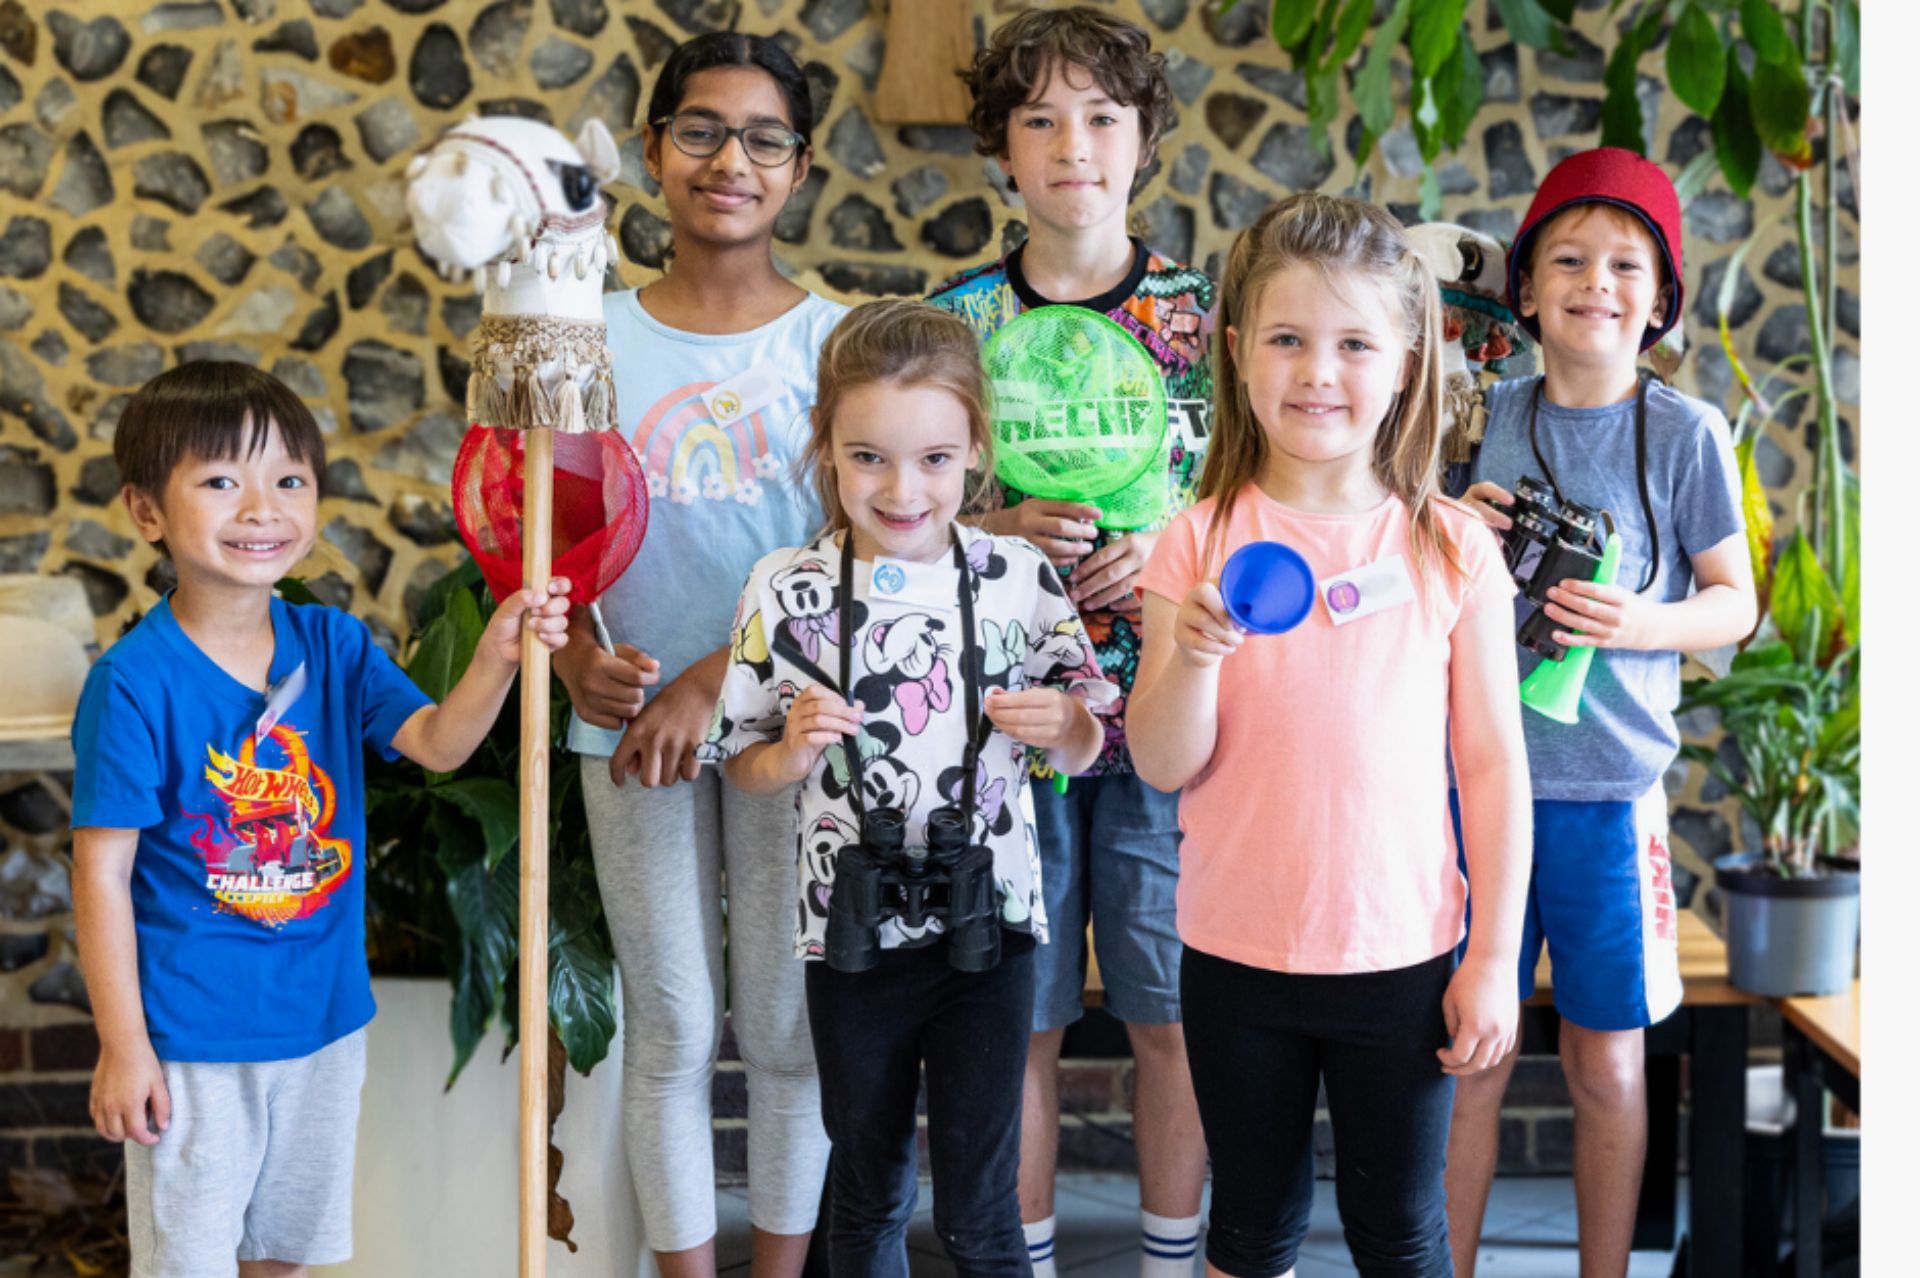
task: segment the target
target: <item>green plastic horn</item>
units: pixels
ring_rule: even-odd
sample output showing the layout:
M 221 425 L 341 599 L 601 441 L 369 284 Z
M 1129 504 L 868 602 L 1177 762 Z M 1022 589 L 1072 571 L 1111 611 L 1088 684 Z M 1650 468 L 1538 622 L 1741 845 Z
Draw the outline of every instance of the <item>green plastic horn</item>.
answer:
M 1562 661 L 1542 661 L 1521 685 L 1520 697 L 1523 704 L 1551 719 L 1566 724 L 1577 724 L 1580 698 L 1595 652 L 1591 645 L 1571 648 Z M 1613 584 L 1617 575 L 1621 553 L 1621 538 L 1616 534 L 1610 534 L 1605 543 L 1602 557 L 1592 580 L 1601 584 Z

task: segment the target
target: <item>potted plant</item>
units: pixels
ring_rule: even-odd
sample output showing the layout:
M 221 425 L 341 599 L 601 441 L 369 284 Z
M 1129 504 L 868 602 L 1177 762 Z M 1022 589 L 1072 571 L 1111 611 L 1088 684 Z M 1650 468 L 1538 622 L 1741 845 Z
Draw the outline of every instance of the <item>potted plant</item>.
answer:
M 1760 830 L 1761 848 L 1716 859 L 1716 879 L 1725 900 L 1730 979 L 1737 988 L 1768 996 L 1835 993 L 1846 988 L 1853 978 L 1859 926 L 1858 862 L 1836 854 L 1857 846 L 1859 813 L 1860 699 L 1857 647 L 1822 656 L 1815 645 L 1776 637 L 1738 654 L 1726 676 L 1687 682 L 1681 708 L 1715 707 L 1738 762 L 1723 759 L 1715 748 L 1692 742 L 1681 749 L 1727 787 Z
M 379 1014 L 368 1030 L 368 1079 L 362 1097 L 360 1174 L 355 1179 L 356 1257 L 339 1270 L 343 1277 L 411 1272 L 491 1272 L 516 1246 L 517 1071 L 508 1060 L 519 1034 L 514 979 L 517 966 L 518 718 L 509 704 L 469 762 L 455 773 L 427 773 L 408 760 L 367 759 L 367 941 Z M 550 1153 L 550 1167 L 562 1172 L 548 1211 L 553 1233 L 573 1252 L 565 1271 L 593 1278 L 630 1274 L 643 1245 L 621 1137 L 618 994 L 610 941 L 594 877 L 576 755 L 558 747 L 551 752 L 550 1047 L 553 1139 L 569 1156 Z M 400 663 L 426 693 L 442 699 L 468 665 L 494 604 L 473 564 L 465 560 L 426 594 Z M 551 695 L 556 746 L 566 728 L 569 702 L 557 681 Z M 421 1218 L 464 1220 L 455 1235 L 418 1230 Z M 315 602 L 299 581 L 285 581 L 280 592 L 294 602 Z M 576 1073 L 568 1096 L 566 1065 Z

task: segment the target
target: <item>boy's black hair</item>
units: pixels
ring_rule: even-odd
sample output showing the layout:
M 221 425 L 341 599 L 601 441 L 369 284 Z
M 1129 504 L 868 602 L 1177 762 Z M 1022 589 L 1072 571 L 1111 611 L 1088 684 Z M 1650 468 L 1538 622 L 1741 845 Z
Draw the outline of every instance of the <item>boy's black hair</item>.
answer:
M 114 458 L 122 481 L 158 500 L 173 470 L 187 458 L 227 459 L 258 454 L 265 446 L 275 426 L 290 457 L 309 466 L 321 485 L 326 464 L 325 441 L 311 411 L 278 379 L 246 364 L 233 361 L 192 361 L 152 378 L 132 397 L 120 416 L 114 439 Z
M 1161 140 L 1178 122 L 1165 70 L 1166 58 L 1152 49 L 1149 34 L 1136 23 L 1085 5 L 1062 9 L 1031 9 L 998 27 L 962 75 L 973 98 L 969 119 L 979 154 L 995 158 L 1008 153 L 1007 128 L 1012 111 L 1034 100 L 1060 65 L 1069 62 L 1087 73 L 1116 104 L 1139 110 L 1142 166 L 1151 161 Z
M 679 44 L 662 66 L 647 105 L 646 124 L 653 125 L 678 111 L 689 79 L 699 72 L 716 68 L 743 67 L 761 70 L 773 79 L 787 106 L 792 131 L 811 147 L 814 118 L 810 90 L 802 71 L 784 47 L 770 37 L 734 32 L 711 32 Z

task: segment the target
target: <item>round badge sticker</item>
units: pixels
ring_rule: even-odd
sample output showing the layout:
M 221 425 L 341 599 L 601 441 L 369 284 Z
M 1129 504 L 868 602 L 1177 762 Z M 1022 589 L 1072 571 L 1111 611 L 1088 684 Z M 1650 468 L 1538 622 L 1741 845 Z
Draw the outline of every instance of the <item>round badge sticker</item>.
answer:
M 1361 596 L 1357 587 L 1351 581 L 1342 581 L 1333 584 L 1329 589 L 1327 595 L 1328 608 L 1337 615 L 1344 615 L 1353 611 L 1359 605 Z
M 876 593 L 894 595 L 904 588 L 905 578 L 903 570 L 895 564 L 882 564 L 873 573 L 873 588 Z

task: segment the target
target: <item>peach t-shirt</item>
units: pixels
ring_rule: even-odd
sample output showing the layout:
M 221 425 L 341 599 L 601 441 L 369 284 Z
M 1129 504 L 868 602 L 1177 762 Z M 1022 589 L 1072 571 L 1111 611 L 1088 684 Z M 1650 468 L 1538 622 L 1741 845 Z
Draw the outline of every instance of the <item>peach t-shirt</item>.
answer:
M 1415 569 L 1408 508 L 1396 497 L 1358 514 L 1322 515 L 1283 506 L 1249 483 L 1236 501 L 1221 551 L 1208 561 L 1205 542 L 1216 500 L 1204 500 L 1180 514 L 1163 532 L 1138 587 L 1179 603 L 1198 580 L 1216 578 L 1226 555 L 1253 540 L 1283 541 L 1306 558 L 1317 583 L 1399 555 L 1414 589 L 1410 601 L 1334 626 L 1323 589 L 1305 620 L 1285 635 L 1249 635 L 1240 651 L 1224 659 L 1219 683 L 1217 740 L 1211 760 L 1182 791 L 1177 923 L 1182 940 L 1197 950 L 1242 964 L 1292 973 L 1350 973 L 1399 969 L 1429 960 L 1457 945 L 1463 934 L 1465 883 L 1459 871 L 1449 811 L 1447 772 L 1450 634 L 1462 618 L 1491 599 L 1503 606 L 1515 590 L 1490 530 L 1460 505 L 1437 499 L 1438 520 L 1468 575 L 1462 578 L 1442 561 Z

